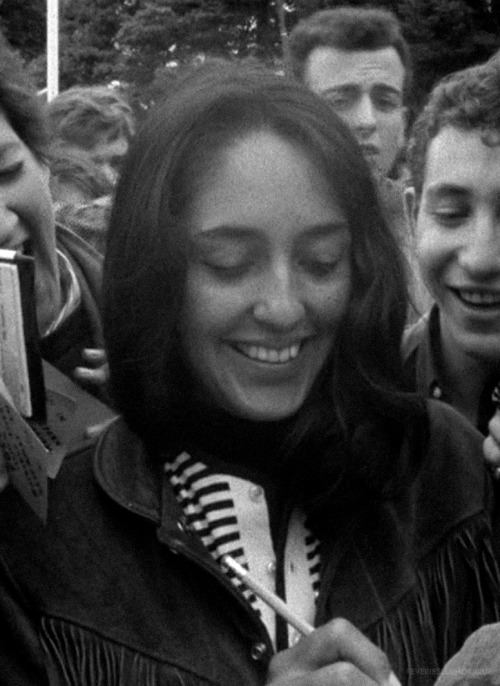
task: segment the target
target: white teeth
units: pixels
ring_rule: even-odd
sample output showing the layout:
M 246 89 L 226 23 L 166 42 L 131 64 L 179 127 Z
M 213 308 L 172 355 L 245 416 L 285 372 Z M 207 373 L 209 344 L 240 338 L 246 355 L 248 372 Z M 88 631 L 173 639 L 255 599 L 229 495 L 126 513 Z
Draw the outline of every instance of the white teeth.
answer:
M 293 345 L 286 348 L 278 349 L 269 348 L 262 346 L 248 346 L 243 344 L 239 344 L 238 349 L 249 358 L 269 363 L 280 364 L 286 363 L 297 357 L 301 346 L 298 344 Z
M 470 304 L 475 305 L 500 305 L 500 294 L 472 291 L 457 290 L 461 299 Z

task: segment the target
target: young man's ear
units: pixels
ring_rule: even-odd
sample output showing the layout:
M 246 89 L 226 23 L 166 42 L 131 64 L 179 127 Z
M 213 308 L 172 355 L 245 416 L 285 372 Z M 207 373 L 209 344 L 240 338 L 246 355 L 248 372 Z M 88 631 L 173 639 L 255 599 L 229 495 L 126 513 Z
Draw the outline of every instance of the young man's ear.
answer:
M 419 204 L 416 193 L 414 188 L 410 186 L 404 190 L 404 202 L 405 214 L 406 220 L 411 229 L 412 234 L 414 234 L 416 225 L 418 212 L 419 208 Z

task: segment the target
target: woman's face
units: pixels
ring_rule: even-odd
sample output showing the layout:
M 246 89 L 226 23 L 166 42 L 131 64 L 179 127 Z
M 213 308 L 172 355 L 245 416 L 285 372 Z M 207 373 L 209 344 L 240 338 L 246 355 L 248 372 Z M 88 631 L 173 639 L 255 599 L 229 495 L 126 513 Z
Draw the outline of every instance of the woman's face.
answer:
M 30 241 L 35 264 L 36 305 L 39 330 L 42 334 L 52 322 L 60 310 L 61 298 L 58 261 L 56 251 L 55 224 L 49 185 L 49 170 L 40 164 L 31 151 L 17 135 L 6 116 L 0 108 L 0 248 L 24 251 L 25 244 Z
M 333 196 L 331 187 L 301 149 L 273 133 L 255 132 L 229 146 L 204 174 L 186 217 L 193 249 L 188 269 L 182 335 L 183 348 L 189 365 L 199 383 L 200 397 L 238 416 L 254 420 L 276 420 L 290 416 L 303 405 L 334 343 L 339 324 L 347 308 L 351 288 L 350 237 L 346 216 Z

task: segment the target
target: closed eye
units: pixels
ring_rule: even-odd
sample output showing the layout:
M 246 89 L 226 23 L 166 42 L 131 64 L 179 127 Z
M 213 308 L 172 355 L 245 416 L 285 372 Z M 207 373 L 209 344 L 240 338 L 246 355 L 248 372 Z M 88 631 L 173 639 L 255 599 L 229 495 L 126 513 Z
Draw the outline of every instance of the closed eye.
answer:
M 329 277 L 334 271 L 338 263 L 338 258 L 330 260 L 318 259 L 304 259 L 299 262 L 302 269 L 312 276 L 320 279 Z
M 24 161 L 20 160 L 13 163 L 0 167 L 0 182 L 7 182 L 13 179 L 19 175 L 22 171 L 24 166 Z
M 219 263 L 209 260 L 203 260 L 202 265 L 215 277 L 223 281 L 233 281 L 244 277 L 250 270 L 252 266 L 252 263 L 247 261 L 243 262 L 237 262 L 232 264 L 228 263 Z

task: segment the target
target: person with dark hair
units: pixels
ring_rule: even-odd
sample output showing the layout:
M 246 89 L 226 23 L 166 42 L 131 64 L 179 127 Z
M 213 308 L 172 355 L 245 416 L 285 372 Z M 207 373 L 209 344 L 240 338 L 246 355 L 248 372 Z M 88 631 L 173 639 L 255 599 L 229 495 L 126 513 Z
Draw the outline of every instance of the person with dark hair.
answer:
M 400 23 L 395 14 L 385 9 L 361 6 L 340 6 L 316 12 L 298 23 L 291 32 L 289 42 L 293 75 L 328 101 L 337 114 L 341 116 L 354 133 L 375 175 L 387 219 L 401 242 L 408 263 L 411 303 L 408 316 L 412 322 L 426 311 L 432 302 L 420 278 L 414 257 L 413 238 L 405 217 L 403 197 L 405 174 L 404 156 L 405 134 L 408 117 L 407 103 L 411 92 L 412 66 L 409 46 L 403 35 Z
M 113 186 L 106 175 L 87 153 L 82 150 L 72 150 L 64 146 L 52 146 L 49 151 L 50 187 L 52 198 L 56 206 L 65 204 L 80 205 L 111 194 L 113 190 Z
M 412 70 L 410 51 L 397 18 L 391 11 L 379 8 L 340 6 L 333 9 L 322 10 L 299 22 L 291 32 L 289 41 L 293 74 L 317 93 L 328 99 L 334 109 L 354 131 L 367 159 L 376 172 L 385 177 L 390 176 L 405 142 L 406 109 L 404 104 L 411 90 Z
M 404 348 L 408 371 L 415 387 L 426 395 L 447 402 L 458 410 L 485 435 L 495 408 L 492 392 L 500 376 L 500 62 L 492 61 L 448 75 L 435 86 L 413 128 L 408 149 L 412 186 L 407 192 L 408 213 L 414 225 L 417 255 L 422 274 L 435 301 L 432 309 L 407 332 Z
M 490 547 L 490 483 L 480 458 L 481 436 L 451 408 L 405 391 L 399 345 L 406 317 L 405 274 L 400 249 L 384 219 L 370 171 L 352 134 L 325 101 L 298 83 L 262 70 L 219 65 L 196 70 L 153 110 L 132 143 L 116 189 L 106 251 L 103 290 L 103 321 L 112 395 L 122 417 L 106 429 L 97 447 L 65 461 L 49 493 L 49 520 L 42 526 L 10 487 L 0 497 L 0 635 L 0 674 L 19 683 L 95 683 L 252 685 L 359 684 L 426 684 L 475 627 L 499 617 L 499 575 Z M 228 556 L 248 569 L 266 589 L 282 597 L 305 626 L 303 638 L 230 572 Z
M 50 188 L 54 206 L 56 222 L 64 225 L 83 238 L 99 252 L 103 255 L 114 185 L 98 164 L 82 149 L 69 149 L 65 146 L 54 145 L 50 149 L 49 155 L 50 175 Z
M 70 151 L 83 150 L 99 167 L 113 185 L 116 181 L 121 161 L 127 150 L 135 129 L 135 118 L 131 107 L 126 99 L 118 89 L 106 86 L 75 86 L 60 93 L 47 104 L 51 144 L 67 147 Z
M 49 184 L 49 173 L 47 150 L 47 129 L 43 106 L 20 61 L 11 50 L 4 38 L 0 40 L 0 247 L 28 251 L 33 255 L 35 262 L 35 286 L 38 324 L 43 357 L 65 374 L 72 375 L 74 369 L 83 363 L 82 349 L 102 347 L 102 331 L 98 303 L 102 271 L 102 258 L 87 243 L 61 225 L 56 226 Z

